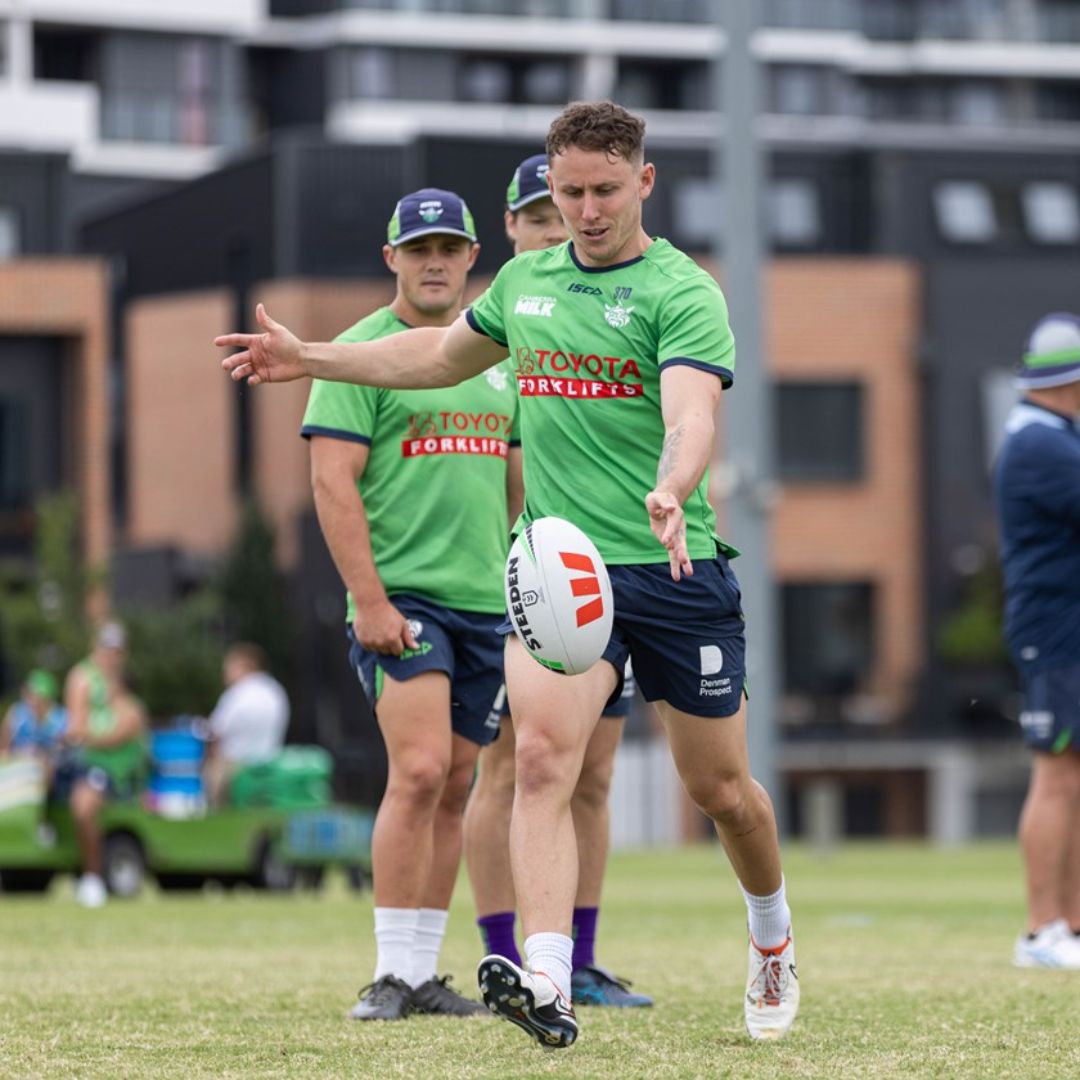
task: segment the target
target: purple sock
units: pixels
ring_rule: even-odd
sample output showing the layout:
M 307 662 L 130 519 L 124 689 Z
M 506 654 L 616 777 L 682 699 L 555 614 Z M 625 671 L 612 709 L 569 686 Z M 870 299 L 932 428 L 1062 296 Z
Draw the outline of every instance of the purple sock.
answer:
M 584 908 L 575 907 L 573 914 L 573 935 L 574 943 L 572 965 L 574 970 L 595 964 L 594 949 L 599 909 L 594 907 Z
M 497 913 L 476 919 L 478 924 L 487 954 L 493 954 L 501 956 L 520 966 L 521 958 L 514 938 L 515 913 L 511 911 Z

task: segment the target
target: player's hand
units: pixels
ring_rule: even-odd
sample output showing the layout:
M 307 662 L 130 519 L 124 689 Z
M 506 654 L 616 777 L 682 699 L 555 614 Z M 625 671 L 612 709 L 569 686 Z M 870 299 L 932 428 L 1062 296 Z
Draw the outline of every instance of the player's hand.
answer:
M 256 319 L 264 332 L 255 334 L 237 333 L 222 335 L 215 338 L 214 345 L 221 347 L 237 347 L 242 350 L 223 359 L 221 365 L 237 383 L 246 380 L 250 387 L 262 383 L 291 381 L 308 375 L 302 363 L 302 342 L 286 328 L 271 319 L 261 302 L 256 309 Z
M 649 513 L 650 527 L 660 542 L 668 551 L 672 579 L 677 582 L 681 579 L 681 575 L 692 576 L 694 571 L 688 552 L 686 540 L 686 528 L 683 510 L 677 498 L 669 492 L 654 489 L 645 498 L 645 504 Z
M 417 649 L 419 645 L 405 616 L 386 597 L 379 600 L 362 604 L 358 603 L 353 628 L 357 640 L 362 647 L 378 653 L 399 656 L 406 649 Z

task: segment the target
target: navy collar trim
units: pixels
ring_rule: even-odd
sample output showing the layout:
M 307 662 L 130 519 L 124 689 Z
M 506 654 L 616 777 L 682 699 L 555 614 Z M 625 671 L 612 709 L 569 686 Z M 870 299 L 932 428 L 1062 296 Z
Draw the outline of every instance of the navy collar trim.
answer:
M 568 241 L 568 247 L 569 255 L 576 268 L 583 273 L 604 273 L 619 270 L 644 260 L 644 253 L 631 259 L 615 264 L 596 267 L 583 265 L 578 258 L 574 249 L 573 241 Z

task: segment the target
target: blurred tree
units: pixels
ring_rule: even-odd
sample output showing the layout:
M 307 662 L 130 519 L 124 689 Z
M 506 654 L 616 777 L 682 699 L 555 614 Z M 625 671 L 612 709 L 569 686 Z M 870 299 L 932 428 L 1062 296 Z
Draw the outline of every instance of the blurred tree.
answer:
M 85 566 L 80 548 L 78 498 L 72 493 L 57 493 L 42 497 L 35 506 L 34 562 L 32 570 L 10 569 L 0 576 L 0 631 L 3 653 L 9 665 L 7 676 L 10 684 L 15 685 L 34 667 L 46 668 L 62 678 L 71 665 L 87 653 L 91 630 L 86 614 L 87 591 L 101 580 L 101 574 Z
M 222 690 L 221 666 L 224 647 L 222 605 L 217 590 L 203 587 L 168 608 L 128 607 L 118 614 L 129 632 L 128 675 L 134 690 L 144 702 L 151 717 L 158 721 L 181 715 L 208 716 Z
M 238 531 L 224 562 L 218 582 L 222 600 L 226 634 L 229 641 L 249 641 L 259 645 L 266 651 L 271 673 L 289 688 L 292 682 L 294 645 L 293 627 L 295 622 L 286 599 L 284 580 L 275 563 L 275 533 L 255 500 L 248 500 L 243 510 Z
M 1004 592 L 999 563 L 991 557 L 967 580 L 960 604 L 950 613 L 941 626 L 938 643 L 939 655 L 948 663 L 957 664 L 994 666 L 1007 663 L 1009 658 L 1004 638 L 1003 623 Z

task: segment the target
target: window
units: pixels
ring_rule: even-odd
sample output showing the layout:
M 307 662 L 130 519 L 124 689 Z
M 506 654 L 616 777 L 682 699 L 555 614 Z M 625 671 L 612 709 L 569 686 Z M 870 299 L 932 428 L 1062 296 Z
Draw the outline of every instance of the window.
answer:
M 863 386 L 856 382 L 803 382 L 785 381 L 778 384 L 776 390 L 778 478 L 788 484 L 849 483 L 861 480 L 864 474 L 863 428 L 864 424 Z
M 787 247 L 806 247 L 814 245 L 821 239 L 822 229 L 820 203 L 817 187 L 812 180 L 792 178 L 774 181 L 769 187 L 768 196 L 769 221 L 771 238 L 776 245 Z
M 509 102 L 511 98 L 512 84 L 512 74 L 508 63 L 494 60 L 474 60 L 465 65 L 461 74 L 461 83 L 462 97 L 467 101 L 498 103 Z
M 1042 244 L 1074 244 L 1080 241 L 1080 212 L 1076 189 L 1067 182 L 1044 181 L 1025 184 L 1021 193 L 1021 199 L 1024 219 L 1027 231 L 1032 240 Z
M 14 207 L 0 205 L 0 262 L 12 259 L 19 255 L 22 249 L 20 220 L 18 212 Z
M 351 96 L 360 99 L 388 99 L 394 97 L 394 62 L 393 55 L 389 50 L 380 48 L 362 48 L 351 55 Z
M 14 509 L 24 507 L 28 501 L 27 484 L 29 469 L 27 458 L 28 438 L 27 408 L 25 402 L 17 399 L 0 398 L 0 509 Z
M 874 590 L 871 584 L 863 582 L 786 583 L 781 587 L 782 631 L 784 668 L 784 687 L 787 692 L 821 696 L 841 696 L 857 692 L 871 673 L 874 659 Z
M 775 113 L 787 115 L 823 115 L 826 111 L 825 71 L 821 67 L 786 65 L 774 68 L 772 72 L 772 106 Z
M 1039 81 L 1036 87 L 1036 117 L 1041 120 L 1061 122 L 1080 122 L 1080 88 L 1073 82 L 1048 81 Z
M 677 182 L 673 187 L 673 222 L 680 244 L 698 250 L 707 250 L 713 246 L 719 231 L 723 228 L 724 216 L 723 194 L 721 185 L 708 179 L 690 178 Z
M 944 239 L 956 243 L 983 244 L 994 240 L 998 234 L 998 223 L 991 192 L 985 184 L 975 181 L 948 181 L 937 185 L 933 195 L 936 217 L 939 230 Z
M 613 97 L 626 107 L 633 109 L 673 109 L 705 110 L 711 108 L 710 92 L 711 83 L 709 65 L 703 62 L 687 61 L 675 62 L 637 59 L 620 61 L 616 91 Z
M 562 104 L 570 97 L 569 86 L 569 73 L 566 65 L 558 62 L 540 62 L 531 64 L 525 69 L 522 79 L 522 96 L 527 104 Z
M 949 102 L 949 118 L 957 123 L 969 126 L 994 126 L 1002 124 L 1006 119 L 1005 99 L 1002 86 L 984 82 L 961 82 L 954 87 Z

